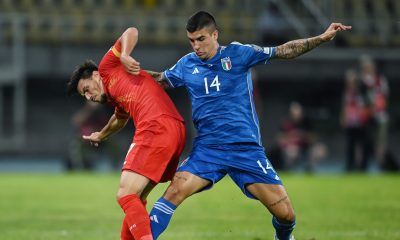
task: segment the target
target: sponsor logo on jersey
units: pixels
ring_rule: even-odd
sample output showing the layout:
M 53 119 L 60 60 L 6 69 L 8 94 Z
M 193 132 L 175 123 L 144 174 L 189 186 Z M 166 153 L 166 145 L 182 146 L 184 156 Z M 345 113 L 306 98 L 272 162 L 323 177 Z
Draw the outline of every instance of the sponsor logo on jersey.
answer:
M 196 66 L 192 73 L 194 76 L 194 74 L 198 74 L 199 72 L 199 71 Z
M 224 57 L 226 58 L 222 58 L 221 61 L 222 67 L 225 71 L 229 71 L 232 67 L 232 65 L 231 61 L 229 57 Z
M 151 217 L 150 215 L 150 220 L 154 222 L 159 223 L 157 216 L 158 215 L 152 215 Z

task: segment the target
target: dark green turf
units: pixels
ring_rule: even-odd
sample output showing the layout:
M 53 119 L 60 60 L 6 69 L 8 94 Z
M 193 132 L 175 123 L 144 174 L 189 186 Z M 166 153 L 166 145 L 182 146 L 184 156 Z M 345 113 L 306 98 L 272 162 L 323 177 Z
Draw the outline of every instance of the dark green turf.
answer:
M 16 174 L 0 174 L 0 239 L 9 240 L 56 240 L 60 239 L 79 240 L 119 240 L 119 231 L 123 213 L 115 201 L 119 178 L 118 174 L 65 174 L 61 175 L 39 174 L 34 175 Z M 297 227 L 294 234 L 298 240 L 338 240 L 381 239 L 389 240 L 400 239 L 400 175 L 339 175 L 325 176 L 283 175 L 283 179 L 295 208 L 297 215 Z M 209 239 L 244 240 L 262 240 L 273 239 L 273 230 L 270 215 L 262 205 L 245 197 L 228 177 L 216 185 L 213 189 L 191 197 L 177 210 L 167 231 L 159 240 L 198 240 Z M 166 184 L 157 188 L 149 197 L 149 207 L 161 195 Z

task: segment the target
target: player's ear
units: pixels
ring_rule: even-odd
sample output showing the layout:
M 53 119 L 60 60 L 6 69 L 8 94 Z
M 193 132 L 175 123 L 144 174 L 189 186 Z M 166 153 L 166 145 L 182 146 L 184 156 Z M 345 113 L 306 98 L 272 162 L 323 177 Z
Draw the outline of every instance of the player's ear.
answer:
M 97 79 L 99 76 L 99 72 L 95 70 L 95 71 L 92 72 L 92 78 L 93 78 Z
M 97 82 L 100 82 L 101 81 L 101 77 L 100 76 L 99 71 L 93 71 L 92 74 L 91 79 Z
M 212 33 L 212 36 L 214 40 L 218 40 L 218 37 L 219 33 L 217 29 L 213 31 L 215 32 Z

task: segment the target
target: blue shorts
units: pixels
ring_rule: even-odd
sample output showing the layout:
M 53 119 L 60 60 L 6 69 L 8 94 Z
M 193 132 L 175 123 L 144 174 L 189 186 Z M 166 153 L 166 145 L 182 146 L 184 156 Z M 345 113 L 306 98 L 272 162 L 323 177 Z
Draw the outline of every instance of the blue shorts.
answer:
M 277 184 L 282 185 L 282 182 L 266 156 L 263 148 L 257 145 L 249 144 L 233 144 L 221 146 L 212 146 L 196 144 L 193 149 L 189 157 L 183 161 L 177 171 L 178 172 L 187 171 L 201 178 L 211 181 L 211 184 L 202 190 L 210 189 L 213 185 L 223 178 L 227 173 L 235 183 L 241 189 L 244 194 L 250 198 L 256 198 L 246 190 L 246 186 L 250 184 L 256 183 Z

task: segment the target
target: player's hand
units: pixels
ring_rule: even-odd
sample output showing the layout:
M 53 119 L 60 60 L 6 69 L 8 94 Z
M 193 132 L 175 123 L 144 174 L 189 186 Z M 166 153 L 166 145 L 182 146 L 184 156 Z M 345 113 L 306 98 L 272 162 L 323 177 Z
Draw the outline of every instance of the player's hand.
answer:
M 138 75 L 140 71 L 140 63 L 135 60 L 135 59 L 128 55 L 121 55 L 120 60 L 123 65 L 124 65 L 127 72 L 134 75 Z
M 100 142 L 106 139 L 102 139 L 104 138 L 102 137 L 100 132 L 94 132 L 92 133 L 88 136 L 83 135 L 82 137 L 84 140 L 88 140 L 92 146 L 98 147 Z
M 324 33 L 320 35 L 323 41 L 328 41 L 332 40 L 336 36 L 337 32 L 342 31 L 350 30 L 353 27 L 351 26 L 347 26 L 340 23 L 331 23 L 331 24 Z

